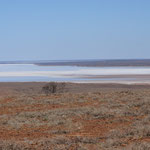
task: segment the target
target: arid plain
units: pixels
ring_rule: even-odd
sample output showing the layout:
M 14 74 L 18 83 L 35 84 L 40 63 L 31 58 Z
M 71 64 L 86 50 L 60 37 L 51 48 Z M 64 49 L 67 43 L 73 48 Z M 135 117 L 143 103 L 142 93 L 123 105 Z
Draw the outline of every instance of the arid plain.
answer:
M 150 148 L 150 85 L 132 85 L 110 84 L 79 84 L 67 83 L 63 93 L 46 94 L 42 91 L 42 87 L 47 83 L 31 83 L 0 83 L 0 149 L 5 150 L 48 150 L 108 150 L 116 149 L 121 150 L 149 150 Z

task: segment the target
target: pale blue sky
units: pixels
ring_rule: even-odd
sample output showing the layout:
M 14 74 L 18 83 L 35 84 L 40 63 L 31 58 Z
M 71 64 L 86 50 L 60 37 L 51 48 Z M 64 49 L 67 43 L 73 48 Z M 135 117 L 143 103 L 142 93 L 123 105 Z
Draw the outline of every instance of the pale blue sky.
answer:
M 100 59 L 145 58 L 150 58 L 150 0 L 0 0 L 0 60 L 36 60 L 79 59 Z

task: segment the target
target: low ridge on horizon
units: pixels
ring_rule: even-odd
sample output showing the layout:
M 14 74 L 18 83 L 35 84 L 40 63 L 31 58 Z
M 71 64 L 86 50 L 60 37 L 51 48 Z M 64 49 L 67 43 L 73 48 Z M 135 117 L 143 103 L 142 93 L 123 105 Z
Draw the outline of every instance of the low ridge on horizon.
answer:
M 83 66 L 90 67 L 100 67 L 123 66 L 150 66 L 150 59 L 82 59 L 80 60 L 31 60 L 9 61 L 0 61 L 0 64 L 31 64 L 43 66 L 78 66 L 85 67 Z

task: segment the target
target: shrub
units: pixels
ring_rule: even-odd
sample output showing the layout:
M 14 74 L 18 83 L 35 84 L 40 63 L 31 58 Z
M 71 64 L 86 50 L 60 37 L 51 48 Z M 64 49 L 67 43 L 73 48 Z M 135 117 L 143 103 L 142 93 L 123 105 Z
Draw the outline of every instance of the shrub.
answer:
M 65 90 L 66 83 L 59 83 L 55 82 L 51 82 L 47 84 L 42 88 L 42 91 L 47 94 L 58 93 L 63 93 Z

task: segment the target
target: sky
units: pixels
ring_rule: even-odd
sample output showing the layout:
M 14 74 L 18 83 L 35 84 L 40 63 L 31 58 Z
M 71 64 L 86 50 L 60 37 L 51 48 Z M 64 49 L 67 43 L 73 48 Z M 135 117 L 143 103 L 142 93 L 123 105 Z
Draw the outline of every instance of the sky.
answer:
M 83 59 L 131 59 L 150 58 L 150 0 L 0 0 L 0 61 L 11 60 L 60 60 Z

